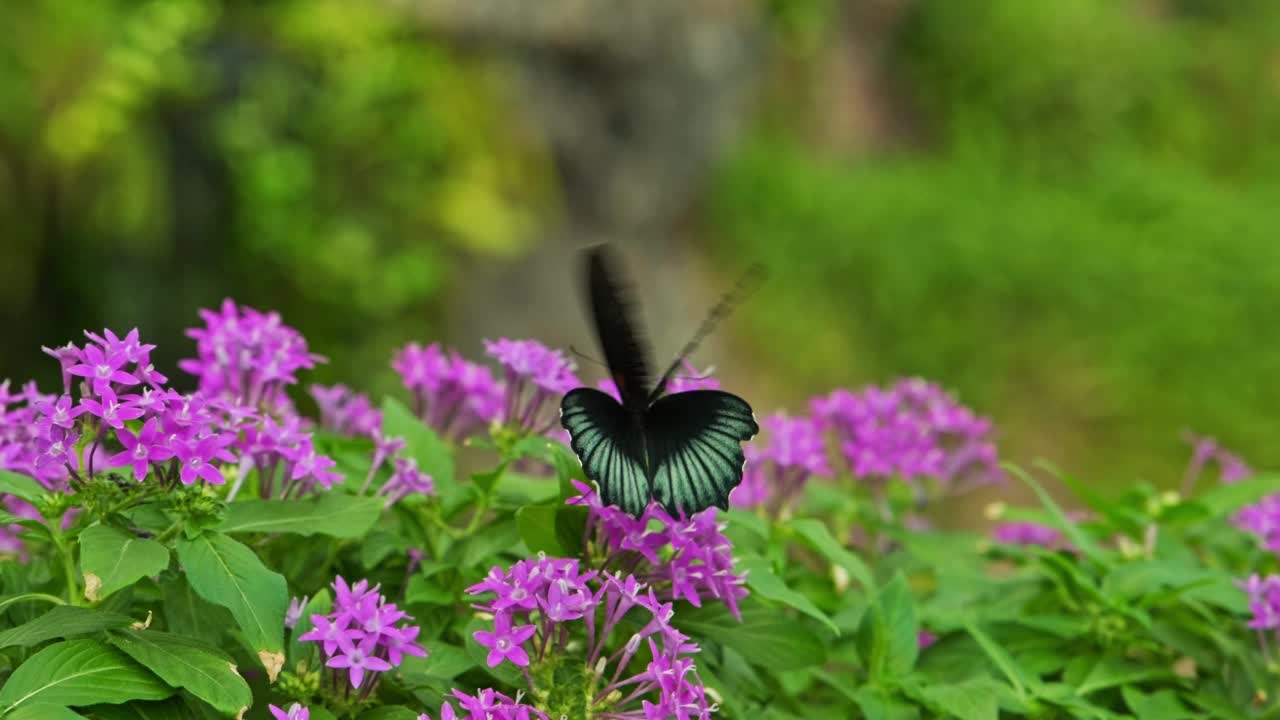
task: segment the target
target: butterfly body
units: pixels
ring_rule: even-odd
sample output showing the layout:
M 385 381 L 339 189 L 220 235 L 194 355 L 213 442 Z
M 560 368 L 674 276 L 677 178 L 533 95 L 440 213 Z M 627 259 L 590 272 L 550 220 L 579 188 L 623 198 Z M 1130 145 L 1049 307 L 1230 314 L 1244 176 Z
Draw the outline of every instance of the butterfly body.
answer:
M 602 501 L 639 517 L 653 498 L 674 516 L 689 515 L 713 506 L 727 509 L 729 492 L 741 482 L 745 458 L 741 444 L 759 432 L 750 404 L 737 396 L 720 390 L 696 390 L 665 395 L 666 387 L 681 359 L 696 345 L 697 337 L 656 383 L 651 383 L 646 344 L 633 320 L 629 302 L 603 246 L 588 256 L 587 289 L 593 317 L 604 356 L 622 401 L 594 388 L 577 388 L 566 394 L 561 403 L 561 423 L 571 436 L 571 446 L 580 459 L 587 477 L 598 485 Z M 710 329 L 706 323 L 700 336 Z

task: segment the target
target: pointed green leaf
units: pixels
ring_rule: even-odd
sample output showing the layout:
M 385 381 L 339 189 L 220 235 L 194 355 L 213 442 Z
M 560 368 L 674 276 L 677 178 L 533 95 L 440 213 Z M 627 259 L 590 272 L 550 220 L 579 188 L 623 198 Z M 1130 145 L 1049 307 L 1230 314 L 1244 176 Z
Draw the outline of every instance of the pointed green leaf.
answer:
M 157 575 L 169 565 L 169 550 L 163 545 L 153 540 L 137 537 L 114 528 L 102 525 L 94 525 L 84 530 L 79 537 L 82 572 L 85 577 L 85 599 L 96 602 L 144 577 Z
M 174 692 L 150 672 L 120 651 L 98 640 L 79 639 L 60 642 L 42 649 L 19 666 L 0 689 L 0 716 L 22 707 L 42 704 L 58 706 L 104 703 L 118 703 L 136 699 L 163 699 Z
M 282 576 L 266 568 L 251 549 L 225 535 L 214 532 L 206 532 L 191 540 L 181 539 L 177 546 L 178 554 L 188 581 L 195 592 L 205 599 L 229 609 L 250 644 L 273 678 L 283 661 L 283 641 L 284 619 L 288 601 L 286 581 Z
M 672 622 L 685 633 L 697 638 L 707 638 L 736 651 L 749 661 L 765 668 L 801 668 L 821 664 L 826 658 L 826 652 L 821 640 L 814 631 L 779 612 L 748 599 L 740 608 L 741 622 L 730 615 L 726 608 L 719 604 L 708 604 L 701 608 L 682 605 L 678 607 Z
M 361 538 L 371 530 L 378 519 L 385 503 L 385 498 L 356 496 L 334 491 L 307 500 L 272 500 L 252 499 L 233 503 L 226 508 L 225 520 L 213 529 L 226 533 L 260 532 L 265 533 L 288 533 L 306 536 L 317 534 L 343 538 Z
M 919 653 L 918 638 L 919 626 L 915 615 L 914 602 L 903 575 L 899 572 L 880 592 L 864 616 L 858 644 L 872 680 L 884 681 L 904 676 L 913 669 Z
M 196 638 L 214 646 L 220 645 L 228 628 L 233 627 L 234 621 L 226 608 L 211 603 L 199 596 L 191 587 L 184 575 L 176 574 L 164 578 L 160 584 L 164 629 L 174 633 Z
M 402 404 L 393 398 L 387 396 L 381 405 L 383 433 L 388 437 L 403 437 L 406 443 L 405 452 L 417 461 L 420 470 L 430 475 L 437 486 L 443 487 L 453 485 L 455 480 L 453 456 L 448 444 L 433 430 L 415 416 Z
M 180 696 L 161 701 L 136 701 L 115 705 L 99 705 L 84 709 L 96 720 L 198 720 L 195 713 Z
M 70 606 L 56 606 L 45 613 L 26 623 L 0 632 L 0 648 L 15 646 L 29 647 L 54 638 L 68 638 L 100 632 L 107 629 L 127 626 L 133 622 L 129 616 L 87 608 Z
M 789 526 L 814 549 L 834 564 L 841 567 L 869 593 L 875 592 L 875 584 L 874 577 L 870 569 L 861 558 L 844 547 L 830 532 L 826 525 L 817 519 L 804 518 L 791 521 Z
M 84 720 L 84 716 L 77 713 L 66 707 L 46 704 L 32 704 L 23 706 L 5 716 L 5 720 Z
M 767 562 L 763 558 L 749 556 L 739 559 L 738 570 L 746 573 L 746 582 L 751 589 L 762 597 L 787 605 L 821 622 L 838 636 L 841 632 L 832 620 L 824 613 L 806 596 L 786 586 L 782 579 L 775 575 Z
M 225 714 L 236 715 L 253 703 L 252 694 L 248 684 L 238 672 L 230 657 L 203 642 L 178 635 L 150 630 L 128 630 L 111 633 L 110 642 L 172 686 L 184 689 Z
M 929 703 L 949 716 L 953 716 L 961 720 L 997 720 L 999 712 L 998 701 L 1000 685 L 985 675 L 956 683 L 927 685 L 921 689 L 921 696 Z
M 6 470 L 0 470 L 0 494 L 8 494 L 16 496 L 30 503 L 35 504 L 39 498 L 47 492 L 39 482 L 30 477 Z

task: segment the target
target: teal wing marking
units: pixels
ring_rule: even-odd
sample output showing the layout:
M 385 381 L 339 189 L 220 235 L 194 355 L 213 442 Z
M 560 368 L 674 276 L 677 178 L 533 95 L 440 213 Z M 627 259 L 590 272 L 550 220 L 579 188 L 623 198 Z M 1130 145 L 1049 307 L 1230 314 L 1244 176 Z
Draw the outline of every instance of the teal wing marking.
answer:
M 643 429 L 621 405 L 603 391 L 583 387 L 572 390 L 561 401 L 561 425 L 570 433 L 572 447 L 582 463 L 587 478 L 597 484 L 603 504 L 617 506 L 634 517 L 639 517 L 648 505 L 650 497 L 650 484 L 645 462 Z
M 759 429 L 750 406 L 738 396 L 718 390 L 698 390 L 664 396 L 653 403 L 646 414 L 644 437 L 647 444 L 649 473 L 653 496 L 672 516 L 691 515 L 712 506 L 727 509 L 729 492 L 741 482 L 745 458 L 741 443 L 753 437 Z

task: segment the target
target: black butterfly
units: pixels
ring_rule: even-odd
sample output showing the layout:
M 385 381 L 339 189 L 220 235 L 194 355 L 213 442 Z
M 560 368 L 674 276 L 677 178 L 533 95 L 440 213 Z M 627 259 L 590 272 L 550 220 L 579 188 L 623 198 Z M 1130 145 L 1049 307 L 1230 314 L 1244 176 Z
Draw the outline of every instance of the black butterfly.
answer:
M 589 250 L 587 268 L 588 295 L 599 341 L 622 402 L 599 390 L 583 387 L 568 392 L 561 402 L 561 421 L 589 479 L 598 484 L 603 503 L 617 506 L 633 516 L 640 516 L 653 497 L 673 516 L 689 515 L 713 506 L 727 509 L 729 492 L 742 481 L 744 454 L 740 443 L 753 437 L 759 430 L 750 405 L 737 395 L 717 390 L 699 390 L 663 395 L 674 371 L 732 305 L 733 293 L 723 298 L 671 366 L 651 389 L 647 346 L 632 319 L 631 307 L 605 245 Z

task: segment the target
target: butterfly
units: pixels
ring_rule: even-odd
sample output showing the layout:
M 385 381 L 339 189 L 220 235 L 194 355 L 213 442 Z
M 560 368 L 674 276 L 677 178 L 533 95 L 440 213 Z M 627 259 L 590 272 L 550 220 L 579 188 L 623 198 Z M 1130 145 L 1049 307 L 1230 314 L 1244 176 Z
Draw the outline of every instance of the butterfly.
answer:
M 621 403 L 598 389 L 582 387 L 570 391 L 562 398 L 560 418 L 588 479 L 598 484 L 601 500 L 639 518 L 653 498 L 675 517 L 688 516 L 712 506 L 727 509 L 730 491 L 742 481 L 745 458 L 741 444 L 760 431 L 749 403 L 736 395 L 718 390 L 696 390 L 671 394 L 663 394 L 675 371 L 734 303 L 735 292 L 724 297 L 664 374 L 652 386 L 647 345 L 633 319 L 632 304 L 610 251 L 603 245 L 588 250 L 586 268 L 587 297 L 605 362 L 621 396 Z

